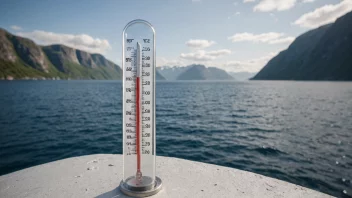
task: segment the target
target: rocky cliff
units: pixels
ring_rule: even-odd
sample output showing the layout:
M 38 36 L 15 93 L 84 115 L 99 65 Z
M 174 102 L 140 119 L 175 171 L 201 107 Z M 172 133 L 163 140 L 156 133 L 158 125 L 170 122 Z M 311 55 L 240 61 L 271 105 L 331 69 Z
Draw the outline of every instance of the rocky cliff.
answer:
M 87 79 L 121 79 L 122 75 L 122 71 L 120 67 L 99 54 L 93 54 L 80 50 L 75 49 L 62 45 L 39 46 L 29 39 L 13 35 L 9 33 L 4 29 L 0 29 L 0 78 L 13 78 L 17 79 L 28 78 L 42 78 Z
M 287 50 L 283 51 L 267 63 L 263 69 L 258 74 L 253 77 L 254 80 L 352 80 L 352 11 L 336 20 L 336 22 L 332 24 L 326 25 L 310 31 L 300 36 L 291 44 Z

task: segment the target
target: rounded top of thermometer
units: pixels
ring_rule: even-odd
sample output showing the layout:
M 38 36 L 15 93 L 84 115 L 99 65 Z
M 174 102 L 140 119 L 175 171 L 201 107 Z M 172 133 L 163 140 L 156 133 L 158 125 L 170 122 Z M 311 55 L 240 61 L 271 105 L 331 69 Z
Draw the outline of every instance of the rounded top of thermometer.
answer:
M 155 35 L 155 30 L 153 26 L 147 21 L 141 19 L 138 19 L 131 21 L 125 26 L 123 30 L 123 34 L 125 34 L 126 30 L 131 26 L 138 23 L 144 24 L 148 26 L 152 29 L 152 30 Z

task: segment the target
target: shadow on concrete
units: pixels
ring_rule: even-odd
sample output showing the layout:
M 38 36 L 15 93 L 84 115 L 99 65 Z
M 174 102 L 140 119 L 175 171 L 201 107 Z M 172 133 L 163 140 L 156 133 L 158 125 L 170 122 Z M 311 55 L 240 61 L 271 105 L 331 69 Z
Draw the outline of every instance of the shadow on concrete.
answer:
M 124 194 L 120 191 L 119 187 L 116 187 L 116 188 L 108 192 L 106 192 L 102 194 L 95 197 L 96 198 L 129 198 L 131 197 Z
M 121 192 L 119 187 L 116 187 L 116 188 L 108 192 L 106 192 L 102 194 L 95 197 L 96 198 L 131 198 L 131 197 L 126 195 Z M 152 196 L 154 197 L 157 198 L 165 198 L 169 197 L 168 194 L 167 194 L 165 189 L 163 189 L 157 194 Z

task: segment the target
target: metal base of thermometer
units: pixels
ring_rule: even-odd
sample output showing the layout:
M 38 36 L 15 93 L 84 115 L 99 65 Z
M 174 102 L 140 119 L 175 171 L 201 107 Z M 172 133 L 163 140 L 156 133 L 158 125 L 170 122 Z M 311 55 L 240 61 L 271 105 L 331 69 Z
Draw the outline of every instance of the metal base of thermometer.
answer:
M 141 181 L 137 181 L 135 177 L 131 177 L 126 180 L 126 182 L 121 182 L 120 186 L 120 190 L 125 194 L 129 196 L 136 197 L 144 197 L 151 196 L 159 192 L 162 188 L 162 182 L 160 178 L 156 177 L 155 181 L 153 184 L 153 179 L 149 177 L 143 176 Z M 140 183 L 137 186 L 136 183 Z

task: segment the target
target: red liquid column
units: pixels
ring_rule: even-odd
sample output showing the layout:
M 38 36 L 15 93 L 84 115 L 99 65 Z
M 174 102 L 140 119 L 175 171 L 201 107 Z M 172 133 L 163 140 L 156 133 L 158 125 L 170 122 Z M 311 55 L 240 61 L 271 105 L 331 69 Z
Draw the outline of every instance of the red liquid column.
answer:
M 137 176 L 141 171 L 141 157 L 140 140 L 141 133 L 140 128 L 140 108 L 140 77 L 137 76 L 136 79 L 136 141 L 137 159 Z
M 140 81 L 141 75 L 141 65 L 142 67 L 141 60 L 141 52 L 140 45 L 137 41 L 137 50 L 136 57 L 137 55 L 136 76 L 136 101 L 135 99 L 136 105 L 136 143 L 137 163 L 137 169 L 136 176 L 137 180 L 141 181 L 142 177 L 141 166 L 141 120 L 141 89 L 140 85 L 141 85 Z

